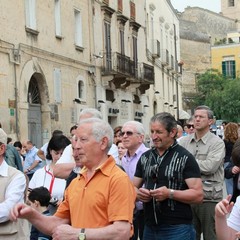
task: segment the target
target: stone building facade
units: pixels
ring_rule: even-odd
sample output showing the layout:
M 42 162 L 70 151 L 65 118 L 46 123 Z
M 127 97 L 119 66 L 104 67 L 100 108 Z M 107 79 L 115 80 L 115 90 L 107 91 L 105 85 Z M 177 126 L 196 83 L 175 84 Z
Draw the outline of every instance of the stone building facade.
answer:
M 222 15 L 223 15 L 229 18 L 234 19 L 238 26 L 238 29 L 240 29 L 240 0 L 221 0 L 221 11 Z
M 183 99 L 183 108 L 192 114 L 192 99 L 194 98 L 196 91 L 196 80 L 198 75 L 204 72 L 211 67 L 211 46 L 215 44 L 215 42 L 220 41 L 225 38 L 227 32 L 236 31 L 237 26 L 234 20 L 208 10 L 197 7 L 187 7 L 183 13 L 179 13 L 180 23 L 180 37 L 181 57 L 184 64 L 183 66 L 182 77 L 183 85 L 182 89 Z
M 68 1 L 58 0 L 47 2 L 43 0 L 34 0 L 8 1 L 0 0 L 1 5 L 0 14 L 0 88 L 2 92 L 0 96 L 0 121 L 5 131 L 15 140 L 31 139 L 39 147 L 51 138 L 51 132 L 56 129 L 61 129 L 68 135 L 70 127 L 78 122 L 78 116 L 81 109 L 88 107 L 98 108 L 113 128 L 133 119 L 143 122 L 148 133 L 148 125 L 150 117 L 155 113 L 161 111 L 168 111 L 178 117 L 181 107 L 181 77 L 177 63 L 180 58 L 179 21 L 169 0 L 155 1 L 146 0 L 142 3 L 132 0 L 74 0 Z M 161 50 L 155 49 L 157 40 L 161 43 Z M 162 34 L 155 29 L 162 29 Z M 167 63 L 166 52 L 169 57 Z

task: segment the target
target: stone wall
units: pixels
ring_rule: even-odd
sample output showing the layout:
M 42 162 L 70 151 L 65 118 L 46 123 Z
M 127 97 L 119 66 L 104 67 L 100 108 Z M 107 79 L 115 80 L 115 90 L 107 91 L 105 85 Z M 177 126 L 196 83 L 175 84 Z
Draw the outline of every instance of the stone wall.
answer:
M 188 110 L 189 105 L 188 103 L 191 98 L 196 91 L 196 76 L 204 72 L 211 67 L 211 56 L 210 52 L 211 46 L 217 41 L 221 39 L 226 38 L 227 33 L 236 31 L 237 26 L 234 20 L 208 10 L 197 7 L 187 7 L 183 13 L 179 13 L 180 23 L 180 39 L 181 59 L 184 63 L 183 68 L 182 80 L 183 86 L 182 93 L 183 91 L 183 99 L 185 110 Z

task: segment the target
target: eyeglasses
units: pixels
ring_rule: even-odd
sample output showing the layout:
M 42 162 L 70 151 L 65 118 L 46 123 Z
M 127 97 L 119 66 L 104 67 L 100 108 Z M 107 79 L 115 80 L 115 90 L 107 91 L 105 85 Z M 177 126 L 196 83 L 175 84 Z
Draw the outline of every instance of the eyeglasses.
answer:
M 131 136 L 135 133 L 134 132 L 128 131 L 124 132 L 121 132 L 121 136 L 124 136 L 126 133 L 127 136 Z
M 194 125 L 192 124 L 187 124 L 187 127 L 188 129 L 193 128 L 194 130 Z

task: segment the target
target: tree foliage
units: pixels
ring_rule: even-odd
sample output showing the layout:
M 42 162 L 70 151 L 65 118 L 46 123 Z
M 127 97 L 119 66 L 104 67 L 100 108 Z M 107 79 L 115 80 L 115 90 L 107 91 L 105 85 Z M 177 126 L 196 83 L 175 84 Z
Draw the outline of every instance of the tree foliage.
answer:
M 229 121 L 240 122 L 240 100 L 239 96 L 240 90 L 240 79 L 230 79 L 226 78 L 216 70 L 211 69 L 202 74 L 198 76 L 197 81 L 197 92 L 196 96 L 194 100 L 194 106 L 202 105 L 206 105 L 210 107 L 213 111 L 217 119 L 223 119 Z

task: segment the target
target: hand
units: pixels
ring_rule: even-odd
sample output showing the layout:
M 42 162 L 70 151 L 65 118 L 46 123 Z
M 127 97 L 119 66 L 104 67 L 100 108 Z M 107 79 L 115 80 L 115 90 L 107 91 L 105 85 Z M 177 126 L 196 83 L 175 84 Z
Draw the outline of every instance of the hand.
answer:
M 150 193 L 153 198 L 157 201 L 163 201 L 168 198 L 169 198 L 169 189 L 166 187 L 165 186 L 152 190 L 150 190 Z
M 18 219 L 16 218 L 24 218 L 28 219 L 33 211 L 33 210 L 30 206 L 26 206 L 28 205 L 21 203 L 19 203 L 15 205 L 11 210 L 9 216 L 10 220 L 15 221 Z
M 80 232 L 80 229 L 74 228 L 67 224 L 61 224 L 54 229 L 53 234 L 52 236 L 53 240 L 63 240 L 67 239 L 70 240 L 74 240 L 78 239 L 78 236 Z
M 232 169 L 232 173 L 234 174 L 238 174 L 240 172 L 240 168 L 236 166 L 235 165 Z
M 151 197 L 149 190 L 145 188 L 141 188 L 137 190 L 137 199 L 143 202 L 148 202 L 152 199 L 152 195 Z
M 234 203 L 232 201 L 230 204 L 231 196 L 232 195 L 228 195 L 226 199 L 224 199 L 217 204 L 215 208 L 215 214 L 217 217 L 221 217 L 225 216 L 229 213 L 230 213 L 233 207 Z
M 236 235 L 236 239 L 240 239 L 240 232 L 237 232 Z

